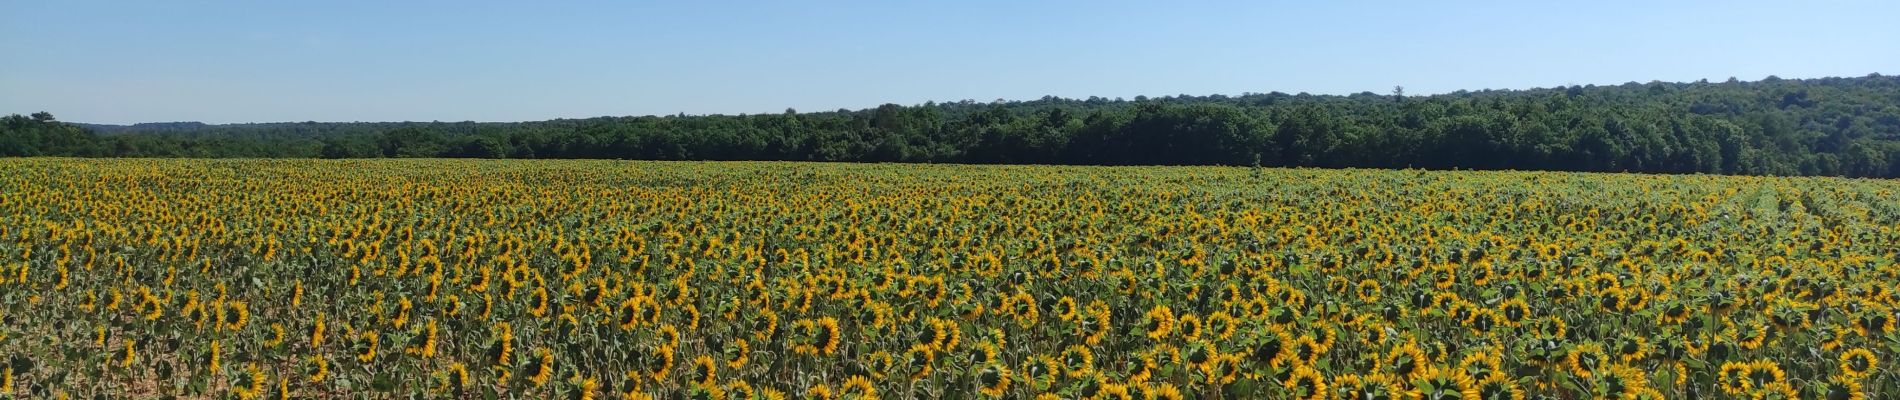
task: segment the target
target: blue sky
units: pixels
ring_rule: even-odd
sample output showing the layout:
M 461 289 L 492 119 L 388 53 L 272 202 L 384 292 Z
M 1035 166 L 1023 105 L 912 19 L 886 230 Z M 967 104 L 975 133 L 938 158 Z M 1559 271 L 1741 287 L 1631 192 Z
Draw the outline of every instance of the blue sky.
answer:
M 0 1 L 0 113 L 52 112 L 63 120 L 105 123 L 196 120 L 214 123 L 288 121 L 510 121 L 650 114 L 775 113 L 790 107 L 806 111 L 939 101 L 1190 94 L 1388 92 L 1396 84 L 1418 95 L 1466 89 L 1547 87 L 1572 84 L 1812 77 L 1900 73 L 1900 2 L 1892 1 L 1443 1 L 871 1 L 646 2 L 532 1 Z

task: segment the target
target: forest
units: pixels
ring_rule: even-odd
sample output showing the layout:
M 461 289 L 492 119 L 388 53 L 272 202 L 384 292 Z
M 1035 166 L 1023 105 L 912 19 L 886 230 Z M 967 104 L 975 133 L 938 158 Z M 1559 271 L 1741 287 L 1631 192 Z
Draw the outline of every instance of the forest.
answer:
M 1405 95 L 1401 86 L 1382 94 L 1321 95 L 1272 92 L 1225 95 L 1071 99 L 1051 96 L 1029 101 L 963 101 L 910 105 L 886 104 L 870 109 L 730 115 L 608 117 L 503 123 L 451 122 L 301 122 L 210 125 L 192 122 L 104 125 L 61 122 L 46 112 L 0 118 L 0 156 L 268 158 L 373 158 L 396 157 L 690 160 L 777 160 L 928 163 L 1143 165 L 1209 165 L 1577 171 L 1900 177 L 1900 77 L 1873 74 L 1854 78 L 1782 79 L 1636 83 Z

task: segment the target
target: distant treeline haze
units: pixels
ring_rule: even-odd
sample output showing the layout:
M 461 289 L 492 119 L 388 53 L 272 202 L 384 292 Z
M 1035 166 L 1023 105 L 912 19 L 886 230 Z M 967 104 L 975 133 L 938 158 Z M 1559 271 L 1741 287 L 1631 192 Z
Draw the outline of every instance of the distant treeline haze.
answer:
M 889 104 L 865 110 L 745 115 L 610 117 L 511 123 L 444 122 L 199 124 L 166 123 L 125 126 L 62 123 L 45 113 L 5 116 L 0 139 L 0 156 L 200 157 L 327 157 L 615 158 L 669 160 L 787 160 L 895 162 L 1083 164 L 1202 164 L 1333 167 L 1512 169 L 1789 175 L 1900 176 L 1900 77 L 1871 75 L 1857 78 L 1632 84 L 1466 92 L 1427 96 L 1365 93 L 1343 96 L 1278 93 L 1121 99 L 1047 97 L 1034 101 L 929 103 L 915 106 Z

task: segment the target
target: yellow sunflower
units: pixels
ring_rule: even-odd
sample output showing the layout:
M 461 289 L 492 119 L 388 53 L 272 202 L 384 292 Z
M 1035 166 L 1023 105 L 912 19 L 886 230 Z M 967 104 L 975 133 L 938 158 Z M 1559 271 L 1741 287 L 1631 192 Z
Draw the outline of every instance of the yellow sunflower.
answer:
M 993 398 L 1003 397 L 1011 382 L 1011 373 L 1009 369 L 997 363 L 990 363 L 977 372 L 976 382 L 979 386 L 979 392 Z
M 1843 377 L 1852 380 L 1859 380 L 1868 376 L 1878 367 L 1878 359 L 1871 351 L 1860 348 L 1844 351 L 1839 357 L 1839 368 Z

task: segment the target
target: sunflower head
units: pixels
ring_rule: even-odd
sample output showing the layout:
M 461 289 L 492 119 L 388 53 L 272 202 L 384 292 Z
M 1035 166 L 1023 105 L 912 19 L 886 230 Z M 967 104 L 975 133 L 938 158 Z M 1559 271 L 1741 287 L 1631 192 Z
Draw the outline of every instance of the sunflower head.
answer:
M 1839 358 L 1839 368 L 1842 376 L 1851 379 L 1859 379 L 1870 375 L 1878 366 L 1878 360 L 1871 351 L 1861 348 L 1855 348 L 1842 353 Z
M 1008 389 L 1011 382 L 1011 374 L 1009 369 L 997 363 L 990 363 L 977 372 L 976 379 L 980 393 L 993 398 L 1001 398 Z
M 1294 368 L 1290 376 L 1282 382 L 1284 389 L 1296 399 L 1324 399 L 1331 398 L 1327 384 L 1323 376 L 1317 371 L 1305 365 L 1301 365 Z

